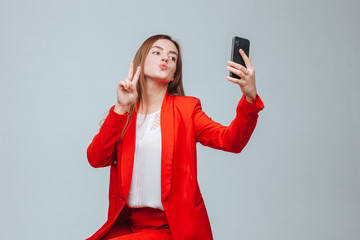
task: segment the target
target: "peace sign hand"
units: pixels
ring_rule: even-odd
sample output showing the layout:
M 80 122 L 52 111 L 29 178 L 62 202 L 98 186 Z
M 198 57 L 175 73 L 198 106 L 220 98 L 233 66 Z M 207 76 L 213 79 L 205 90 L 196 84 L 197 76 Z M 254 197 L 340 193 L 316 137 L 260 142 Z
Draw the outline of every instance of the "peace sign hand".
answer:
M 239 76 L 241 79 L 234 78 L 229 76 L 226 77 L 227 79 L 228 80 L 239 85 L 243 93 L 248 101 L 253 103 L 255 100 L 257 93 L 255 81 L 255 70 L 252 65 L 250 57 L 249 59 L 242 49 L 241 49 L 239 50 L 240 54 L 244 60 L 246 67 L 232 61 L 228 61 L 228 65 L 227 70 Z
M 141 67 L 139 66 L 138 66 L 135 74 L 133 77 L 133 62 L 131 62 L 130 65 L 129 71 L 127 77 L 123 80 L 119 82 L 117 89 L 117 103 L 115 106 L 114 111 L 120 114 L 124 114 L 129 111 L 130 106 L 135 102 L 138 95 L 136 88 L 137 83 L 139 79 Z

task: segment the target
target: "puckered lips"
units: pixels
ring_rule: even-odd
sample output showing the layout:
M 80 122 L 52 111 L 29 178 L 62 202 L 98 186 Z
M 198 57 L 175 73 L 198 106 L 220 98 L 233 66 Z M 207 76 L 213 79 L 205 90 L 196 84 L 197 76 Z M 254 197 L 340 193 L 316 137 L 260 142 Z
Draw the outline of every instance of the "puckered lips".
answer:
M 161 71 L 162 70 L 166 70 L 168 67 L 166 63 L 161 63 L 160 66 Z

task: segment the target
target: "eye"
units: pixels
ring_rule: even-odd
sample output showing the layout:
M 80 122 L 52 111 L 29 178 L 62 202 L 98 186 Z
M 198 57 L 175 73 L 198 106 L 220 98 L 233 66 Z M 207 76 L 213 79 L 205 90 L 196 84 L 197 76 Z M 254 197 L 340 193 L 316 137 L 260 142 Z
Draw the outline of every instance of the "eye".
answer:
M 175 62 L 176 60 L 176 58 L 175 57 L 171 57 L 169 58 Z
M 159 53 L 159 51 L 154 51 L 153 54 L 158 55 Z

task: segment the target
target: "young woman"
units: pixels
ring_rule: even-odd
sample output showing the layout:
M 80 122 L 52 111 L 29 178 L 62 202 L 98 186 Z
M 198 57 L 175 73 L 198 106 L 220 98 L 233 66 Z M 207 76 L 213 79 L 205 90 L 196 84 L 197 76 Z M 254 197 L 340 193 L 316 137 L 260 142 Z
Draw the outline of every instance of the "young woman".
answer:
M 112 106 L 99 132 L 88 147 L 87 154 L 89 163 L 94 167 L 110 166 L 110 179 L 108 220 L 90 239 L 114 240 L 141 239 L 207 240 L 213 238 L 207 213 L 197 180 L 196 143 L 230 152 L 239 153 L 247 143 L 255 127 L 259 112 L 263 107 L 263 103 L 257 94 L 255 82 L 255 72 L 250 60 L 243 51 L 239 51 L 246 63 L 246 68 L 233 62 L 228 62 L 228 70 L 240 76 L 240 80 L 230 77 L 226 79 L 240 86 L 243 95 L 238 104 L 235 118 L 228 127 L 211 120 L 202 110 L 199 99 L 192 97 L 185 97 L 182 82 L 182 64 L 180 48 L 177 42 L 166 35 L 156 35 L 147 39 L 138 50 L 126 78 L 120 82 L 117 88 L 117 104 Z

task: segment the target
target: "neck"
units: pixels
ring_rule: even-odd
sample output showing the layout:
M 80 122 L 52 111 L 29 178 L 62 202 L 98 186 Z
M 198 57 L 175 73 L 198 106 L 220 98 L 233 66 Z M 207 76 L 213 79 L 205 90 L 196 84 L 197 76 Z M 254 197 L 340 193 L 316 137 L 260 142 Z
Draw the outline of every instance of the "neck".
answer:
M 145 82 L 146 82 L 146 89 L 147 109 L 147 113 L 151 113 L 156 111 L 160 109 L 162 105 L 163 100 L 167 91 L 167 87 L 168 87 L 167 83 L 165 84 L 159 84 L 159 81 L 147 78 Z M 146 107 L 144 102 L 143 99 L 140 103 L 139 109 L 139 113 L 145 113 L 146 111 Z

